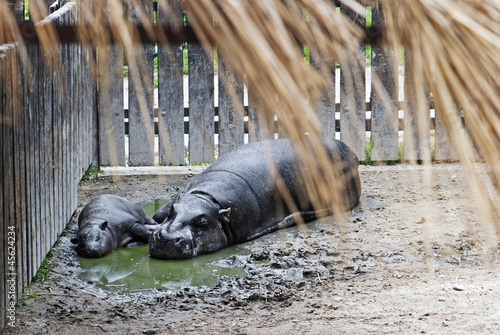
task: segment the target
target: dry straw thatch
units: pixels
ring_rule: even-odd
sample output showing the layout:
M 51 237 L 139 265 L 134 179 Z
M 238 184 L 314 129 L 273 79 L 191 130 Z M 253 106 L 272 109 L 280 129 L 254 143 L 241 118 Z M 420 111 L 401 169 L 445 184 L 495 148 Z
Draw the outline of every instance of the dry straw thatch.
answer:
M 476 148 L 491 167 L 495 167 L 500 156 L 500 120 L 499 116 L 500 44 L 500 2 L 491 0 L 392 0 L 364 1 L 344 0 L 338 1 L 346 10 L 339 13 L 332 0 L 158 0 L 159 7 L 169 13 L 181 6 L 188 12 L 189 22 L 210 55 L 215 43 L 229 66 L 220 69 L 230 72 L 248 85 L 252 99 L 258 103 L 264 121 L 276 113 L 288 136 L 293 140 L 304 159 L 303 163 L 314 172 L 309 175 L 312 196 L 323 202 L 336 203 L 339 182 L 330 176 L 331 165 L 320 165 L 319 170 L 314 169 L 314 161 L 325 161 L 325 154 L 318 144 L 322 132 L 313 105 L 329 81 L 327 70 L 337 62 L 342 64 L 348 62 L 361 64 L 366 61 L 358 54 L 366 38 L 366 30 L 352 21 L 352 16 L 365 17 L 365 5 L 384 9 L 385 22 L 378 42 L 398 54 L 401 46 L 411 51 L 414 94 L 417 117 L 417 128 L 422 138 L 428 129 L 428 99 L 432 96 L 462 162 L 470 169 L 472 183 L 476 189 L 486 231 L 491 231 L 497 201 L 498 193 L 485 195 L 483 181 L 476 176 L 472 162 Z M 129 62 L 141 62 L 141 56 L 137 54 L 134 42 L 138 37 L 128 28 L 118 1 L 78 1 L 79 11 L 85 18 L 86 25 L 78 27 L 79 40 L 103 46 L 111 40 L 124 45 Z M 5 8 L 6 0 L 0 1 L 0 40 L 22 40 L 14 17 Z M 137 8 L 135 15 L 149 34 L 166 46 L 168 42 L 166 35 L 155 32 L 150 13 L 142 1 L 128 0 L 129 7 Z M 307 45 L 320 61 L 317 73 L 305 61 L 298 45 Z M 55 37 L 49 26 L 38 31 L 42 46 L 53 50 Z M 30 0 L 30 13 L 35 23 L 45 16 L 42 0 Z M 499 171 L 490 169 L 494 185 L 500 185 Z M 459 114 L 465 115 L 467 127 L 467 135 L 462 129 Z M 389 96 L 380 85 L 375 85 L 381 96 Z M 430 154 L 424 151 L 423 161 L 430 161 Z M 346 68 L 347 76 L 357 77 Z M 173 32 L 183 28 L 173 26 Z

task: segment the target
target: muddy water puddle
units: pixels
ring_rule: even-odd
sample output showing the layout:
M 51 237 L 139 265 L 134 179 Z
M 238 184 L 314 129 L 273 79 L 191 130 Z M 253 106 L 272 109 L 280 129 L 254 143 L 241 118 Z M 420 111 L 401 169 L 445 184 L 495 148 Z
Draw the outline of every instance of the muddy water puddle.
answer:
M 156 288 L 167 289 L 175 289 L 185 286 L 214 286 L 220 276 L 243 277 L 247 274 L 242 266 L 229 267 L 218 261 L 225 259 L 234 255 L 244 255 L 250 252 L 240 246 L 229 247 L 212 254 L 198 257 L 191 260 L 169 261 L 150 258 L 148 245 L 140 245 L 140 246 L 120 248 L 101 258 L 91 259 L 79 257 L 80 266 L 83 270 L 79 277 L 84 280 L 91 282 L 104 289 L 115 292 L 132 292 Z M 163 199 L 141 205 L 148 216 L 152 216 L 167 200 Z

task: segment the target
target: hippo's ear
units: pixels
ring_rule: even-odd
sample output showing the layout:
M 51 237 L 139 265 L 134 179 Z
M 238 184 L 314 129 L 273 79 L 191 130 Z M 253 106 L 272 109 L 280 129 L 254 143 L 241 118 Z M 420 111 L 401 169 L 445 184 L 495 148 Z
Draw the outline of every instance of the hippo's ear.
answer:
M 101 223 L 100 226 L 101 230 L 105 230 L 107 228 L 108 224 L 108 223 L 109 222 L 105 221 Z
M 219 210 L 219 218 L 220 220 L 224 220 L 225 222 L 229 222 L 229 216 L 231 212 L 231 208 L 226 208 L 228 209 L 223 209 Z

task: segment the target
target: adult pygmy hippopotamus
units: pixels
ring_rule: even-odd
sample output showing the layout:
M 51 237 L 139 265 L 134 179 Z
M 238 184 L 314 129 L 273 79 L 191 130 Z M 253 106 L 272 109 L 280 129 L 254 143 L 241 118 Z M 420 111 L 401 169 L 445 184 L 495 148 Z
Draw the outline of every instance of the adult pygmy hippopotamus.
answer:
M 152 219 L 147 216 L 142 208 L 128 200 L 118 196 L 106 194 L 98 196 L 92 200 L 84 207 L 79 216 L 78 220 L 79 230 L 77 234 L 77 249 L 82 256 L 92 258 L 96 258 L 101 257 L 120 247 L 129 246 L 142 243 L 148 243 L 151 233 L 160 226 Z
M 230 245 L 245 242 L 281 228 L 296 224 L 295 216 L 285 202 L 279 190 L 276 178 L 272 178 L 268 166 L 271 161 L 305 222 L 316 219 L 317 211 L 326 208 L 316 208 L 307 195 L 306 186 L 297 163 L 300 159 L 290 140 L 283 139 L 258 142 L 246 145 L 223 156 L 198 176 L 182 191 L 155 213 L 152 219 L 163 224 L 151 236 L 149 249 L 151 257 L 163 259 L 185 259 L 213 252 Z M 358 202 L 361 191 L 358 169 L 358 157 L 343 143 L 333 139 L 323 139 L 323 143 L 336 173 L 344 185 L 345 209 L 351 208 Z

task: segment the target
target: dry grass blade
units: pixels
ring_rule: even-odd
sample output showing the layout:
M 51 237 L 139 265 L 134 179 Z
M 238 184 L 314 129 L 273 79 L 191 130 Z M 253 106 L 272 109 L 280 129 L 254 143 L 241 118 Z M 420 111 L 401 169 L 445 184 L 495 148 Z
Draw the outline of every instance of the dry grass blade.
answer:
M 498 61 L 500 54 L 500 46 L 498 42 L 500 7 L 497 2 L 487 1 L 422 1 L 383 1 L 385 8 L 389 8 L 386 32 L 394 44 L 399 43 L 411 51 L 414 59 L 413 70 L 422 75 L 413 83 L 417 87 L 430 87 L 435 99 L 437 111 L 442 115 L 446 127 L 462 160 L 469 168 L 473 187 L 476 192 L 483 224 L 491 246 L 496 246 L 490 225 L 494 222 L 489 201 L 484 191 L 486 187 L 475 174 L 471 161 L 477 155 L 467 136 L 463 136 L 460 122 L 457 122 L 455 101 L 465 118 L 468 133 L 479 152 L 492 167 L 498 164 L 500 141 L 500 115 L 498 111 L 500 99 L 497 93 L 499 88 L 500 65 Z M 495 184 L 499 185 L 500 177 L 497 170 L 491 169 Z
M 259 105 L 259 113 L 266 115 L 262 118 L 272 120 L 275 114 L 288 135 L 294 142 L 298 151 L 304 159 L 305 170 L 312 172 L 308 176 L 312 199 L 319 204 L 331 203 L 336 200 L 335 207 L 340 208 L 340 196 L 342 182 L 334 177 L 333 168 L 327 164 L 320 164 L 319 171 L 316 162 L 327 162 L 326 154 L 320 144 L 321 128 L 313 107 L 320 93 L 325 87 L 327 81 L 305 62 L 300 45 L 320 45 L 320 54 L 339 59 L 345 55 L 346 47 L 350 50 L 359 50 L 360 31 L 347 19 L 336 12 L 336 8 L 328 1 L 259 1 L 245 2 L 223 1 L 186 1 L 186 7 L 190 21 L 198 35 L 205 45 L 217 44 L 220 50 L 240 81 L 245 80 L 249 88 L 249 93 Z M 306 13 L 313 23 L 303 19 Z
M 359 51 L 366 33 L 345 14 L 349 11 L 359 18 L 364 16 L 364 5 L 381 6 L 384 11 L 385 23 L 382 32 L 387 45 L 396 55 L 403 44 L 407 53 L 411 52 L 413 97 L 412 104 L 415 111 L 416 133 L 415 138 L 424 141 L 428 138 L 429 116 L 428 105 L 430 93 L 434 98 L 437 109 L 461 159 L 471 171 L 471 179 L 476 190 L 481 213 L 490 213 L 490 202 L 483 191 L 485 187 L 475 174 L 471 161 L 476 147 L 490 166 L 494 184 L 500 186 L 500 171 L 494 168 L 500 159 L 500 95 L 500 47 L 498 35 L 500 28 L 500 4 L 496 1 L 450 0 L 421 0 L 339 1 L 346 12 L 339 12 L 332 0 L 254 0 L 250 1 L 214 0 L 160 0 L 158 5 L 168 13 L 182 6 L 186 9 L 189 21 L 207 51 L 211 52 L 216 44 L 228 65 L 223 69 L 248 85 L 251 99 L 259 105 L 260 120 L 274 120 L 275 114 L 285 132 L 293 141 L 302 157 L 305 168 L 315 172 L 308 175 L 312 198 L 320 204 L 338 202 L 341 182 L 335 179 L 331 166 L 322 163 L 317 170 L 314 162 L 327 162 L 326 155 L 319 144 L 322 131 L 314 106 L 329 81 L 328 70 L 336 62 L 362 67 L 366 61 Z M 144 57 L 136 46 L 137 32 L 132 30 L 116 1 L 95 2 L 83 1 L 77 3 L 77 12 L 87 18 L 88 24 L 78 29 L 79 40 L 103 47 L 112 39 L 122 44 L 129 64 L 135 64 L 136 72 L 131 74 L 136 87 L 150 87 L 153 79 L 145 76 Z M 0 40 L 22 40 L 22 33 L 18 28 L 16 19 L 7 8 L 10 2 L 0 0 Z M 154 24 L 150 13 L 136 0 L 128 3 L 129 8 L 135 8 L 134 17 L 150 35 L 154 34 Z M 47 53 L 53 52 L 57 39 L 50 25 L 40 24 L 37 29 L 41 45 Z M 47 15 L 42 0 L 32 0 L 29 6 L 31 18 L 36 24 Z M 305 44 L 318 56 L 320 73 L 305 62 L 301 49 Z M 351 91 L 360 90 L 361 86 L 356 70 L 343 66 L 344 75 L 352 80 Z M 144 120 L 148 118 L 146 93 L 142 92 L 139 103 Z M 421 154 L 414 157 L 429 162 L 430 155 L 427 144 Z M 467 127 L 464 135 L 457 113 L 457 109 L 464 115 Z M 415 152 L 419 150 L 416 144 L 407 143 L 408 148 Z M 488 224 L 493 221 L 494 214 L 482 218 Z M 160 39 L 167 48 L 168 41 L 164 35 Z M 379 84 L 374 86 L 375 90 L 382 90 Z M 103 27 L 112 27 L 109 32 Z M 381 96 L 391 96 L 382 92 Z

